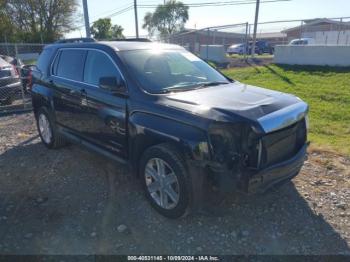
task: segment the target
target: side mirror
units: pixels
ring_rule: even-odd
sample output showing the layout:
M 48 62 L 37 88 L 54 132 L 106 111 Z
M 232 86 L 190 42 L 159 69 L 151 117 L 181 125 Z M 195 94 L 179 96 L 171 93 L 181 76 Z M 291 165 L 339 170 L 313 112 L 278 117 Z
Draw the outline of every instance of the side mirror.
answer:
M 118 78 L 111 76 L 113 77 L 101 77 L 99 80 L 99 87 L 102 89 L 110 91 L 116 93 L 121 94 L 125 94 L 125 87 L 124 82 L 120 79 L 116 79 Z

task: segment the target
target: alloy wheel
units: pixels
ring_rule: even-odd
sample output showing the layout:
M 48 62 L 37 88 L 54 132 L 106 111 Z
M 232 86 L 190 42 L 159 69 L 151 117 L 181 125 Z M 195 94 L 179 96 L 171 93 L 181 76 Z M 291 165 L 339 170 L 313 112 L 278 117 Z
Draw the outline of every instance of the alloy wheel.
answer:
M 39 130 L 42 137 L 42 138 L 46 144 L 50 144 L 52 139 L 52 133 L 49 120 L 48 119 L 45 114 L 41 113 L 39 116 L 38 121 Z
M 176 207 L 179 201 L 180 193 L 179 183 L 176 175 L 172 168 L 163 160 L 159 158 L 151 158 L 147 163 L 145 167 L 145 178 L 147 189 L 149 193 L 157 205 L 165 209 L 172 209 Z

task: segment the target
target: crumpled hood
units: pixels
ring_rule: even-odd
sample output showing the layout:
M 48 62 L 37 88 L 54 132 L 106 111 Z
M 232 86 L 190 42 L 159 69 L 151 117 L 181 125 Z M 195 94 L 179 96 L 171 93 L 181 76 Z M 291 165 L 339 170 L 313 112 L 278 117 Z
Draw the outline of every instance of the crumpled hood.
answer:
M 169 106 L 177 107 L 198 115 L 220 121 L 227 121 L 245 119 L 260 125 L 265 132 L 271 132 L 276 129 L 301 119 L 307 112 L 308 106 L 298 98 L 292 95 L 244 84 L 237 82 L 233 83 L 183 92 L 169 94 L 164 101 Z

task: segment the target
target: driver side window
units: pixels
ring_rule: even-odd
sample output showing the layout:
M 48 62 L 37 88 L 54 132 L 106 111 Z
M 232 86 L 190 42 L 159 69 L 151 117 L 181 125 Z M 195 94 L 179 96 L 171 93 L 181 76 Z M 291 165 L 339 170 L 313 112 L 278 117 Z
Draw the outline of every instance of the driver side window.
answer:
M 87 56 L 85 64 L 84 75 L 84 82 L 89 84 L 98 86 L 99 85 L 99 81 L 101 77 L 111 77 L 113 76 L 118 78 L 116 79 L 120 79 L 121 77 L 119 72 L 114 64 L 108 56 L 102 52 L 93 50 L 89 50 Z

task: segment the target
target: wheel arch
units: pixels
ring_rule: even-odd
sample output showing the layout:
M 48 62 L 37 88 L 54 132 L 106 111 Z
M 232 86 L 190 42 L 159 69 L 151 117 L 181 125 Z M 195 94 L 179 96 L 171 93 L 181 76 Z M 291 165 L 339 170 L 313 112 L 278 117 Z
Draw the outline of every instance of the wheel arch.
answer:
M 33 87 L 32 92 L 32 103 L 34 114 L 36 115 L 38 111 L 41 107 L 45 107 L 49 109 L 49 110 L 53 110 L 53 91 L 45 87 L 36 85 L 38 86 Z
M 137 167 L 141 157 L 146 150 L 151 147 L 156 145 L 165 143 L 170 145 L 177 150 L 187 159 L 184 160 L 205 160 L 209 159 L 208 153 L 204 147 L 207 145 L 208 141 L 205 131 L 197 127 L 172 119 L 160 116 L 141 112 L 139 113 L 135 113 L 130 117 L 129 136 L 129 142 L 130 162 L 133 167 Z M 138 170 L 135 168 L 134 173 L 138 175 Z

